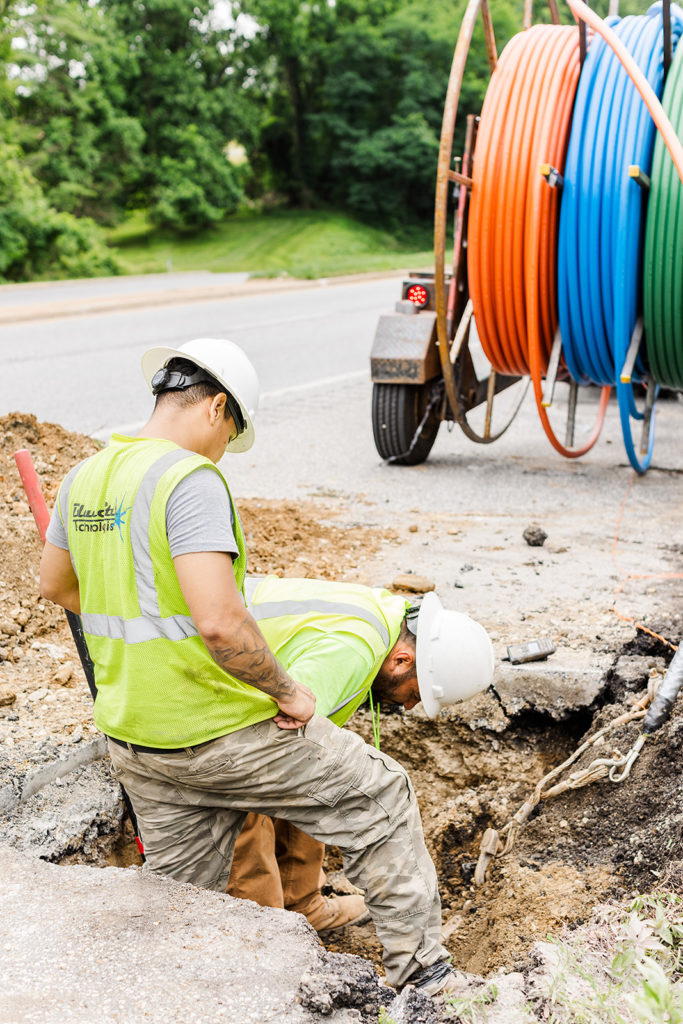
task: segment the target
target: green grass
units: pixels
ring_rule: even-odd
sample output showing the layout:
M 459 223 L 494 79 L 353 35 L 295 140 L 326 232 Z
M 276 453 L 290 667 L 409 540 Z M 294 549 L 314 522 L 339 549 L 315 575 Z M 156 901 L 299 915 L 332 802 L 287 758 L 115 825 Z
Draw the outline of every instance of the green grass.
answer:
M 342 214 L 328 211 L 277 211 L 268 213 L 235 215 L 194 237 L 184 238 L 151 228 L 142 212 L 133 214 L 122 224 L 108 233 L 108 239 L 126 274 L 136 274 L 202 270 L 221 272 L 247 271 L 257 276 L 287 275 L 299 278 L 316 278 L 355 273 L 397 269 L 427 269 L 433 265 L 431 225 L 425 225 L 424 231 L 413 231 L 400 238 L 393 233 L 369 226 Z

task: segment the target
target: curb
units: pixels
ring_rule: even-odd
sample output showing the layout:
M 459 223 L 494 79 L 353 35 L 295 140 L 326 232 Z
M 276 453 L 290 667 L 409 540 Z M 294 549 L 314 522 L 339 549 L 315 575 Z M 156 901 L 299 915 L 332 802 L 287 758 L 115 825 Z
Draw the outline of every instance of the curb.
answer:
M 53 303 L 42 307 L 31 304 L 0 310 L 0 326 L 30 322 L 120 312 L 135 309 L 205 302 L 213 302 L 233 298 L 246 298 L 253 295 L 312 289 L 377 280 L 385 280 L 405 275 L 407 271 L 399 269 L 390 271 L 381 271 L 311 280 L 303 279 L 267 279 L 253 278 L 244 283 L 210 287 L 197 287 L 156 292 L 134 292 L 126 296 L 100 297 Z
M 76 768 L 93 762 L 106 756 L 108 751 L 106 737 L 101 735 L 83 744 L 79 744 L 78 749 L 47 763 L 31 769 L 22 776 L 19 771 L 13 778 L 13 784 L 3 786 L 0 790 L 0 813 L 5 813 L 13 810 L 22 802 L 58 778 L 68 774 Z

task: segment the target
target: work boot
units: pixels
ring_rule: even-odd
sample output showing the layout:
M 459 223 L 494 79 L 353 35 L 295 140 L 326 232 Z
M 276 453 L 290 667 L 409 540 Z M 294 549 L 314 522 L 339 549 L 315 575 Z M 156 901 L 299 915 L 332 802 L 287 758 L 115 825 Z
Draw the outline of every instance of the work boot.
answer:
M 455 971 L 449 962 L 444 960 L 439 960 L 433 964 L 416 972 L 409 980 L 407 984 L 413 986 L 420 991 L 438 1001 L 443 1001 L 450 993 L 454 992 L 457 986 L 457 979 Z
M 324 932 L 337 929 L 347 925 L 360 925 L 370 920 L 370 915 L 366 908 L 363 895 L 333 895 L 327 898 L 321 895 L 305 913 L 306 918 L 317 932 Z

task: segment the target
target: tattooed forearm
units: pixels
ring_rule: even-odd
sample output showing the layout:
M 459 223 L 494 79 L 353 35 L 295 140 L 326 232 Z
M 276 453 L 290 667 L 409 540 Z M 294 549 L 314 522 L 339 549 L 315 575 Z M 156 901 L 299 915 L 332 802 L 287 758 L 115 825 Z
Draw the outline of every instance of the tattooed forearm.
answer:
M 250 617 L 245 616 L 231 640 L 231 644 L 226 644 L 224 637 L 221 643 L 208 642 L 207 647 L 212 657 L 221 668 L 232 676 L 261 690 L 277 701 L 284 700 L 293 697 L 296 691 L 296 685 L 272 654 L 259 630 L 254 626 Z

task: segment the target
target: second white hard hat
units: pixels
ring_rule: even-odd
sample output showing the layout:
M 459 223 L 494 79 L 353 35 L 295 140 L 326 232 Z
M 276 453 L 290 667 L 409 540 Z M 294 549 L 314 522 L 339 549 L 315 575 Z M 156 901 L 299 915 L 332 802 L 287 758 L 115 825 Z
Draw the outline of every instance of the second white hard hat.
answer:
M 241 348 L 232 341 L 222 339 L 198 338 L 182 344 L 179 348 L 155 347 L 146 351 L 142 358 L 142 371 L 149 388 L 156 372 L 164 367 L 173 358 L 189 359 L 214 377 L 238 403 L 246 424 L 245 430 L 227 444 L 226 451 L 243 452 L 252 447 L 255 437 L 253 422 L 259 399 L 259 386 L 257 374 L 251 362 Z
M 430 718 L 435 718 L 443 707 L 469 698 L 486 689 L 493 679 L 494 655 L 490 638 L 483 627 L 464 613 L 444 609 L 435 593 L 426 593 L 421 605 L 417 622 L 416 655 L 418 685 L 424 710 Z

